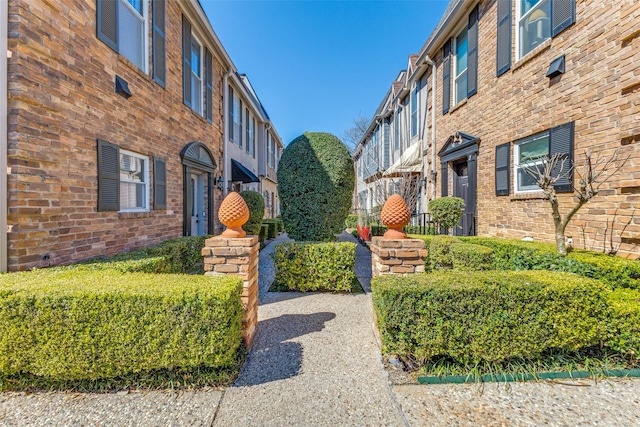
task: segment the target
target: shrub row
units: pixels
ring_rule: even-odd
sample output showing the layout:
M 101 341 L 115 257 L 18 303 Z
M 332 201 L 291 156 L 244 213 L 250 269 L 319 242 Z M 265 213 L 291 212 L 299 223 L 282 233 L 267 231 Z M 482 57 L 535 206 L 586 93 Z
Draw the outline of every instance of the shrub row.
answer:
M 433 268 L 453 268 L 453 262 L 449 247 L 453 244 L 457 245 L 463 242 L 486 247 L 493 250 L 491 268 L 498 270 L 545 270 L 574 273 L 582 276 L 601 280 L 613 288 L 619 287 L 640 289 L 640 261 L 634 260 L 593 252 L 575 249 L 565 257 L 557 253 L 554 245 L 540 242 L 526 242 L 518 240 L 500 238 L 449 236 L 435 236 L 411 235 L 426 242 L 426 246 L 430 251 L 427 265 Z M 473 251 L 473 258 L 483 257 L 479 248 Z
M 298 242 L 276 244 L 273 256 L 276 271 L 273 289 L 280 291 L 315 291 L 350 292 L 356 279 L 354 273 L 356 253 L 356 244 L 349 242 L 323 243 Z
M 210 236 L 190 236 L 167 240 L 155 246 L 127 253 L 123 253 L 110 257 L 95 258 L 71 265 L 62 267 L 55 267 L 50 270 L 86 270 L 90 271 L 105 270 L 112 270 L 124 273 L 142 272 L 140 273 L 200 274 L 204 273 L 201 251 L 205 244 L 205 240 Z
M 607 346 L 617 351 L 627 354 L 633 354 L 637 359 L 640 354 L 640 291 L 633 289 L 621 289 L 623 288 L 612 291 L 609 298 L 612 311 L 610 320 L 607 323 L 608 333 L 606 339 Z
M 192 376 L 201 371 L 217 372 L 222 377 L 237 368 L 241 337 L 242 308 L 240 298 L 242 283 L 239 278 L 177 275 L 157 275 L 138 273 L 123 275 L 105 269 L 92 271 L 47 269 L 30 272 L 3 275 L 0 284 L 0 388 L 10 388 L 10 379 L 25 376 L 56 382 L 121 378 L 164 370 L 179 370 Z
M 610 313 L 608 295 L 611 291 L 598 281 L 569 274 L 536 271 L 516 272 L 469 272 L 450 271 L 404 276 L 381 276 L 372 279 L 373 299 L 385 353 L 425 360 L 435 356 L 447 355 L 462 363 L 475 363 L 481 361 L 500 361 L 514 357 L 535 358 L 550 349 L 573 350 L 594 345 L 607 336 L 605 325 Z M 640 311 L 631 304 L 627 298 L 620 301 L 618 330 L 628 338 L 638 331 L 638 322 L 626 322 L 623 310 L 633 311 L 637 317 Z M 634 344 L 620 344 L 628 351 Z

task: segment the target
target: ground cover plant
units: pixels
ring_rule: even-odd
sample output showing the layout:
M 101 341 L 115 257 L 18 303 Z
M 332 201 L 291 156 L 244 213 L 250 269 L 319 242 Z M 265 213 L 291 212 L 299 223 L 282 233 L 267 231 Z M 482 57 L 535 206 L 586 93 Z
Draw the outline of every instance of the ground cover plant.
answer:
M 105 268 L 95 270 L 51 269 L 5 274 L 0 277 L 0 390 L 39 388 L 106 389 L 129 387 L 156 387 L 227 384 L 237 376 L 242 358 L 241 335 L 242 309 L 240 298 L 242 283 L 239 278 L 206 276 L 202 275 L 123 273 Z
M 302 291 L 351 292 L 360 290 L 355 274 L 356 244 L 349 242 L 321 243 L 304 242 L 290 242 L 276 245 L 273 256 L 276 271 L 274 284 L 270 290 L 277 291 Z

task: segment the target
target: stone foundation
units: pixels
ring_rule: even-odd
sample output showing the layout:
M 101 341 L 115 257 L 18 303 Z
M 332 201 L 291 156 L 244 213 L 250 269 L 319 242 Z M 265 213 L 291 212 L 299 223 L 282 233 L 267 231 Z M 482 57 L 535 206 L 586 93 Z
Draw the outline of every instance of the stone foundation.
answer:
M 372 254 L 372 277 L 388 274 L 395 274 L 402 275 L 407 274 L 420 273 L 425 271 L 425 260 L 428 254 L 425 248 L 425 242 L 417 239 L 387 239 L 383 237 L 374 237 L 370 246 Z
M 202 253 L 204 260 L 205 275 L 231 275 L 240 277 L 243 281 L 243 291 L 241 297 L 244 312 L 242 326 L 242 336 L 247 348 L 250 348 L 257 331 L 258 315 L 258 267 L 259 243 L 258 236 L 248 236 L 244 238 L 228 238 L 217 236 L 206 240 Z

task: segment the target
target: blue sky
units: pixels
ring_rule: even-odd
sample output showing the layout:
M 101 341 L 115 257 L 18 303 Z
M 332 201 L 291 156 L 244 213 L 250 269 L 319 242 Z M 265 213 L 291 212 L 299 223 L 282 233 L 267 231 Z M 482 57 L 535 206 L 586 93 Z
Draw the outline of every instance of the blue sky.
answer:
M 199 0 L 219 38 L 240 72 L 247 75 L 285 144 L 306 131 L 318 131 L 329 132 L 341 137 L 344 131 L 353 126 L 353 119 L 360 115 L 371 117 L 399 71 L 406 68 L 409 54 L 418 53 L 440 18 L 447 4 L 447 0 L 399 1 L 257 1 Z

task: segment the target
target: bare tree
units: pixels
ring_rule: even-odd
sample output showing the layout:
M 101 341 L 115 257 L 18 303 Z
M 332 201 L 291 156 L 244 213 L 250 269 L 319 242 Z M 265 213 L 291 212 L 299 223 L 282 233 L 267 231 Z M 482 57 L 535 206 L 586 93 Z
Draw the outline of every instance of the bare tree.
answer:
M 343 133 L 342 138 L 349 151 L 352 152 L 365 134 L 368 127 L 370 123 L 370 119 L 363 116 L 359 116 L 355 118 L 354 117 L 353 122 L 354 126 Z
M 589 150 L 585 153 L 583 165 L 579 168 L 566 167 L 567 158 L 561 154 L 557 153 L 542 159 L 542 164 L 523 165 L 524 171 L 535 180 L 536 184 L 540 187 L 551 206 L 555 229 L 556 248 L 559 254 L 566 255 L 567 251 L 565 243 L 565 228 L 578 211 L 590 200 L 597 195 L 601 187 L 624 166 L 629 157 L 621 158 L 617 149 L 609 159 L 594 155 Z M 560 212 L 558 197 L 554 186 L 560 179 L 565 179 L 571 182 L 571 176 L 575 171 L 577 184 L 572 186 L 577 200 L 573 206 L 566 215 L 562 216 Z
M 379 184 L 374 191 L 374 197 L 373 202 L 374 208 L 372 213 L 374 216 L 379 215 L 383 205 L 391 195 L 396 194 L 400 195 L 405 201 L 409 210 L 412 214 L 416 212 L 419 193 L 419 187 L 422 175 L 409 172 L 401 172 L 392 177 L 387 177 L 381 178 L 378 182 Z

